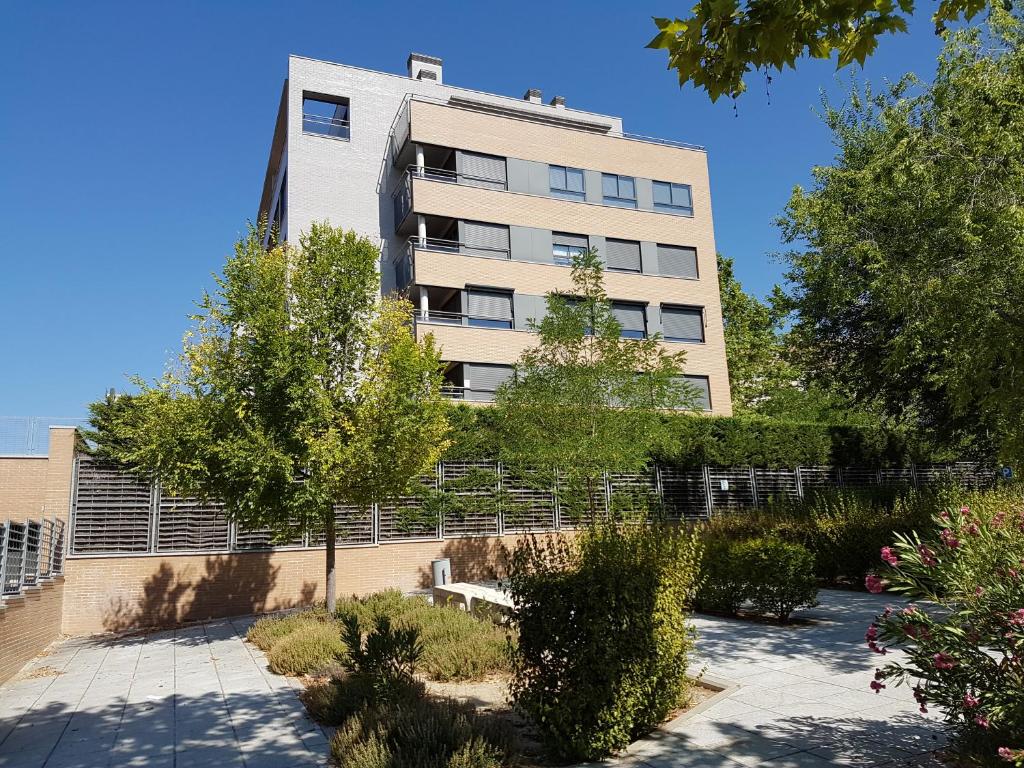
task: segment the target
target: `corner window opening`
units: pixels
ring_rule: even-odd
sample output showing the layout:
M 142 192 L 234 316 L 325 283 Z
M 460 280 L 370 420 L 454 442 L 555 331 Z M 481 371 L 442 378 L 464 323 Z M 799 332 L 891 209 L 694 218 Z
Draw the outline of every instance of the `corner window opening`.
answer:
M 303 132 L 305 133 L 343 139 L 350 139 L 350 103 L 348 98 L 304 93 L 303 98 Z

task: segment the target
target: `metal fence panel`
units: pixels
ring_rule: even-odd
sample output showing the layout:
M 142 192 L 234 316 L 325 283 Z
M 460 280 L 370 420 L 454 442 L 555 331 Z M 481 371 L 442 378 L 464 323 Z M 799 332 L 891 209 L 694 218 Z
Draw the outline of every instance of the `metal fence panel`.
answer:
M 878 487 L 879 483 L 879 477 L 878 470 L 873 468 L 857 467 L 844 467 L 842 470 L 842 487 L 856 490 L 874 488 Z
M 788 468 L 773 469 L 765 468 L 754 468 L 754 474 L 758 503 L 763 506 L 777 502 L 799 499 L 801 495 L 796 470 Z
M 452 493 L 470 508 L 464 511 L 454 512 L 446 511 L 442 523 L 443 537 L 494 535 L 500 534 L 498 517 L 497 492 L 499 485 L 498 464 L 491 461 L 457 461 L 441 463 L 441 488 Z
M 593 509 L 599 517 L 608 513 L 608 486 L 604 478 L 598 479 L 589 489 L 584 481 L 572 480 L 560 473 L 557 477 L 557 507 L 559 528 L 571 529 L 592 522 L 593 516 L 591 501 L 593 505 Z
M 501 474 L 502 497 L 501 502 L 502 527 L 505 532 L 522 532 L 551 530 L 557 527 L 555 482 L 552 473 L 524 470 L 514 472 L 502 469 Z
M 234 549 L 244 551 L 269 549 L 274 548 L 292 548 L 304 546 L 305 537 L 301 534 L 283 538 L 276 534 L 268 527 L 246 528 L 236 525 L 232 544 Z
M 436 515 L 428 510 L 423 497 L 416 495 L 409 495 L 378 506 L 378 541 L 382 543 L 393 542 L 437 539 L 440 535 L 440 527 Z M 419 484 L 428 492 L 436 490 L 437 484 L 436 474 L 418 478 Z
M 356 546 L 374 544 L 374 528 L 373 509 L 362 509 L 352 506 L 335 505 L 334 509 L 335 525 L 335 540 L 336 546 Z M 312 547 L 326 546 L 326 534 L 322 531 L 315 533 L 311 533 L 308 538 L 308 545 Z
M 714 468 L 708 467 L 707 476 L 710 486 L 712 512 L 724 510 L 735 510 L 756 507 L 755 491 L 752 477 L 749 468 Z
M 661 515 L 662 505 L 659 490 L 657 472 L 653 467 L 650 471 L 639 473 L 612 473 L 608 474 L 609 511 L 613 519 L 624 517 L 648 519 Z
M 154 490 L 149 482 L 119 470 L 115 465 L 83 457 L 78 462 L 72 547 L 72 554 L 105 553 L 140 553 L 149 551 L 151 514 Z
M 7 532 L 5 546 L 4 569 L 2 576 L 2 587 L 0 587 L 0 594 L 7 595 L 19 594 L 22 589 L 22 580 L 27 534 L 27 525 L 23 523 L 17 523 L 9 521 L 6 526 Z
M 913 467 L 893 467 L 879 469 L 880 484 L 886 487 L 895 488 L 904 488 L 913 486 L 915 484 L 914 471 Z
M 37 521 L 26 521 L 24 560 L 22 570 L 22 583 L 27 586 L 32 586 L 38 584 L 40 568 L 41 523 Z
M 838 468 L 830 466 L 802 466 L 797 469 L 802 492 L 804 498 L 817 491 L 836 489 L 841 486 L 841 473 Z
M 682 519 L 691 520 L 708 518 L 708 506 L 707 489 L 703 470 L 699 469 L 684 470 L 662 466 L 659 470 L 662 499 L 666 516 L 671 519 Z
M 222 504 L 214 502 L 206 502 L 193 498 L 170 496 L 161 494 L 155 536 L 156 552 L 179 552 L 227 550 L 229 545 L 229 523 Z

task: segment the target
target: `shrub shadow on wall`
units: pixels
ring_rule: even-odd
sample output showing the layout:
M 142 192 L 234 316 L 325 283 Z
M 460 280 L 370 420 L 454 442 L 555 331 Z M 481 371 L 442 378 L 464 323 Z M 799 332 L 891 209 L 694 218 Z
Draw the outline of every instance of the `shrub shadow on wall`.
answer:
M 187 623 L 223 617 L 267 612 L 313 603 L 317 588 L 316 582 L 305 582 L 295 596 L 270 598 L 277 583 L 280 567 L 272 564 L 270 552 L 206 557 L 202 573 L 196 574 L 194 568 L 175 569 L 172 561 L 162 561 L 156 571 L 143 582 L 141 594 L 136 597 L 117 596 L 103 613 L 102 622 L 105 630 L 113 633 L 152 628 L 165 628 Z

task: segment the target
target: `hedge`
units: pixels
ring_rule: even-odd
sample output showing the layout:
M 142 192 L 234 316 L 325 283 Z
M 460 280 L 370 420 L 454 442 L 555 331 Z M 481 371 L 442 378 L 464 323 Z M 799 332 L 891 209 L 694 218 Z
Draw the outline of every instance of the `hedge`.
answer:
M 893 466 L 954 460 L 955 456 L 903 431 L 878 425 L 835 425 L 786 421 L 748 416 L 738 417 L 707 416 L 694 414 L 673 414 L 664 416 L 669 424 L 670 440 L 651 457 L 655 460 L 684 468 L 705 465 L 783 467 L 821 465 L 860 466 Z M 500 441 L 496 409 L 460 405 L 453 409 L 451 445 L 443 458 L 447 460 L 473 459 L 499 459 Z

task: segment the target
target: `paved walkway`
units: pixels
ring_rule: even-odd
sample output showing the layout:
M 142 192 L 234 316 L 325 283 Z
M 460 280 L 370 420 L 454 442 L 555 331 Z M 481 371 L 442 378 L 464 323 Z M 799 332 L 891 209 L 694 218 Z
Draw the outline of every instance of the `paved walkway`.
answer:
M 921 716 L 907 686 L 873 693 L 868 686 L 883 658 L 870 653 L 864 643 L 864 632 L 874 617 L 895 600 L 869 594 L 829 590 L 820 592 L 821 607 L 798 614 L 811 623 L 783 627 L 704 616 L 694 617 L 698 632 L 698 665 L 706 663 L 707 675 L 735 682 L 737 689 L 697 715 L 670 726 L 656 737 L 632 748 L 622 764 L 655 768 L 766 766 L 792 767 L 842 765 L 875 766 L 940 766 L 929 754 L 943 744 L 937 713 Z
M 212 623 L 182 630 L 116 640 L 75 640 L 59 645 L 52 654 L 36 659 L 18 678 L 0 688 L 0 766 L 22 768 L 120 768 L 127 765 L 155 768 L 286 768 L 327 765 L 328 743 L 322 730 L 306 716 L 292 680 L 269 673 L 262 653 L 242 641 L 251 619 Z M 697 616 L 699 664 L 707 663 L 708 675 L 735 681 L 737 688 L 712 706 L 631 749 L 618 764 L 647 768 L 767 766 L 793 767 L 839 765 L 932 765 L 920 757 L 941 745 L 936 721 L 919 715 L 906 687 L 875 694 L 867 688 L 877 661 L 863 644 L 864 629 L 887 601 L 868 594 L 828 591 L 820 595 L 824 607 L 800 614 L 814 623 L 785 627 Z
M 0 766 L 20 768 L 193 768 L 300 768 L 325 765 L 329 747 L 323 731 L 307 717 L 291 680 L 268 672 L 262 652 L 242 641 L 251 619 L 212 623 L 181 630 L 115 640 L 72 640 L 59 645 L 51 655 L 38 658 L 14 680 L 0 687 Z

